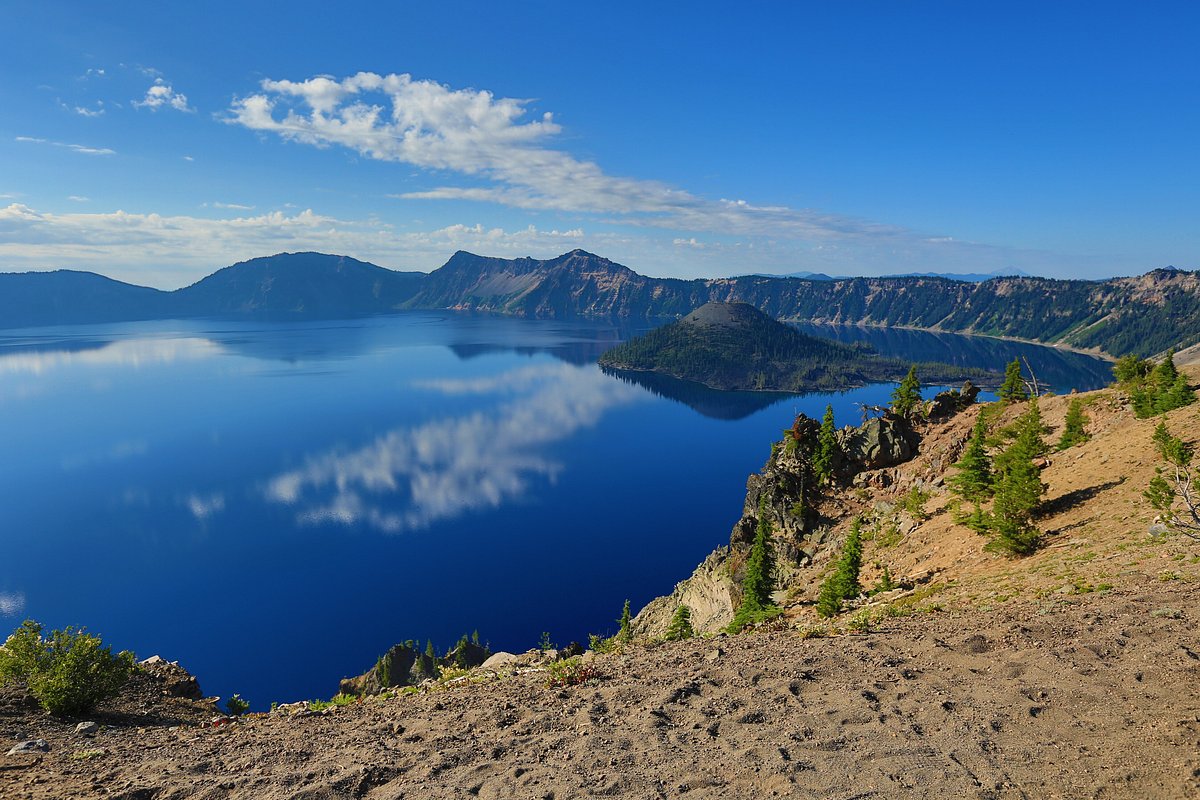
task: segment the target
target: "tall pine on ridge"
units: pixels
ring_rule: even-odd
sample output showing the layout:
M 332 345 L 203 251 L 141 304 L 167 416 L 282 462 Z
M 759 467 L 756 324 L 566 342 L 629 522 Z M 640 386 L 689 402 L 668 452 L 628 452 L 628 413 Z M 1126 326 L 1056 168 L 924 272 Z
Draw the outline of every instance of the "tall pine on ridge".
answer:
M 767 518 L 766 495 L 760 497 L 758 520 L 755 537 L 747 563 L 742 588 L 742 601 L 728 629 L 731 633 L 739 631 L 747 625 L 776 616 L 780 611 L 773 601 L 775 556 L 771 533 L 771 524 Z

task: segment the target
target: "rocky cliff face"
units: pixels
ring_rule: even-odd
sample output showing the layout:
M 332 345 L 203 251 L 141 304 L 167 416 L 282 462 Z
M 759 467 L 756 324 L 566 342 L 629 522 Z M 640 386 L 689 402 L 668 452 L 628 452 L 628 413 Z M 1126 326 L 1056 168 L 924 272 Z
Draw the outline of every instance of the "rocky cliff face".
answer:
M 199 315 L 262 313 L 290 315 L 378 313 L 400 308 L 481 310 L 519 316 L 559 318 L 578 316 L 656 318 L 680 317 L 710 301 L 747 303 L 779 320 L 908 327 L 991 335 L 1101 349 L 1113 355 L 1150 355 L 1200 342 L 1200 274 L 1171 269 L 1155 270 L 1139 277 L 1092 281 L 1068 281 L 1026 277 L 999 277 L 979 283 L 924 276 L 824 280 L 761 276 L 684 280 L 647 277 L 600 256 L 577 249 L 553 259 L 498 259 L 459 252 L 433 273 L 397 272 L 341 256 L 310 253 L 282 254 L 235 264 L 188 288 L 168 293 L 114 282 L 89 273 L 35 273 L 0 275 L 0 327 Z
M 832 548 L 830 529 L 818 506 L 836 503 L 840 487 L 871 484 L 886 485 L 892 480 L 888 469 L 909 461 L 919 452 L 920 435 L 908 421 L 888 414 L 867 421 L 857 428 L 844 428 L 837 435 L 842 457 L 835 464 L 837 488 L 830 491 L 817 487 L 811 464 L 819 423 L 801 414 L 774 449 L 760 473 L 749 476 L 742 515 L 732 530 L 729 546 L 718 548 L 687 579 L 677 584 L 672 594 L 651 600 L 632 622 L 636 636 L 661 637 L 680 604 L 690 608 L 694 629 L 699 633 L 716 633 L 729 625 L 740 602 L 745 565 L 761 514 L 765 514 L 772 528 L 776 556 L 776 586 L 785 587 L 810 582 Z M 929 405 L 929 412 L 944 418 L 972 404 L 978 391 L 968 383 L 961 391 L 940 393 Z

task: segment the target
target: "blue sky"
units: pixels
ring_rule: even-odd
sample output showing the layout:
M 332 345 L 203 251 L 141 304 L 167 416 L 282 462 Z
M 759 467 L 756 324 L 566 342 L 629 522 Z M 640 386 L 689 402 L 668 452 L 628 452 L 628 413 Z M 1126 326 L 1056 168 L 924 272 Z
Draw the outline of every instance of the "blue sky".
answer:
M 233 261 L 288 250 L 339 252 L 398 269 L 433 269 L 459 248 L 489 255 L 549 257 L 581 246 L 652 275 L 683 277 L 808 270 L 841 274 L 1018 269 L 1047 276 L 1096 278 L 1166 266 L 1200 268 L 1200 8 L 1193 3 L 1051 3 L 873 2 L 690 4 L 670 10 L 626 3 L 394 3 L 357 6 L 307 3 L 96 4 L 16 1 L 4 4 L 0 42 L 0 271 L 76 267 L 166 289 L 181 286 Z

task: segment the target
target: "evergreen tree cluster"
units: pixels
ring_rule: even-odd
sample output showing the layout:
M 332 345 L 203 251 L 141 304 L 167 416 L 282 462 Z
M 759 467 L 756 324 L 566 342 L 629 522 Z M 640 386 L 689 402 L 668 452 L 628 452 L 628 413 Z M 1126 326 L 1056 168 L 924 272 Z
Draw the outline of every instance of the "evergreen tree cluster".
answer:
M 833 571 L 822 584 L 819 592 L 816 609 L 820 616 L 829 618 L 841 612 L 844 601 L 860 596 L 862 589 L 859 580 L 862 558 L 861 520 L 857 517 L 852 523 L 842 553 Z
M 961 458 L 954 466 L 958 471 L 949 481 L 952 489 L 958 496 L 972 505 L 972 510 L 959 518 L 960 522 L 982 534 L 992 536 L 987 548 L 1011 555 L 1027 555 L 1036 549 L 1040 535 L 1033 521 L 1045 489 L 1041 481 L 1040 460 L 1048 450 L 1043 438 L 1044 428 L 1037 399 L 1033 397 L 1027 410 L 1017 422 L 1015 440 L 993 460 L 987 452 L 987 418 L 981 413 Z M 992 499 L 992 509 L 990 513 L 984 511 L 982 503 Z
M 1127 356 L 1117 361 L 1113 368 L 1114 375 L 1120 385 L 1129 392 L 1136 418 L 1146 418 L 1194 403 L 1196 396 L 1184 375 L 1179 372 L 1174 362 L 1174 350 L 1170 350 L 1158 365 L 1132 356 Z

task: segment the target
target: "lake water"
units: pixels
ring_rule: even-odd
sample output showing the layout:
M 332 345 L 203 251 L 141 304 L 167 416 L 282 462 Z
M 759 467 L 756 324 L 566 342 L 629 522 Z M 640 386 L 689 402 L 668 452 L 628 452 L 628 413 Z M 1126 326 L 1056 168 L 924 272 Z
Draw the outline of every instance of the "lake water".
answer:
M 720 393 L 662 378 L 635 382 L 604 374 L 594 363 L 601 352 L 633 331 L 602 323 L 532 321 L 441 313 L 414 313 L 347 321 L 280 324 L 214 321 L 161 322 L 0 331 L 0 631 L 30 617 L 53 627 L 84 625 L 118 647 L 177 660 L 197 675 L 207 694 L 241 693 L 255 704 L 331 696 L 340 677 L 362 672 L 398 640 L 431 638 L 440 651 L 476 629 L 494 648 L 521 651 L 535 645 L 545 630 L 557 644 L 613 631 L 624 599 L 638 607 L 670 589 L 727 536 L 741 512 L 746 476 L 760 467 L 797 410 L 818 417 L 831 402 L 841 425 L 860 421 L 855 403 L 885 404 L 891 385 L 807 396 Z M 946 335 L 824 328 L 825 335 L 869 339 L 887 353 L 997 367 L 1022 352 L 1058 390 L 1094 388 L 1108 381 L 1108 365 L 1089 357 L 1024 345 Z

